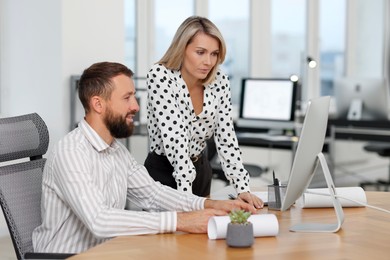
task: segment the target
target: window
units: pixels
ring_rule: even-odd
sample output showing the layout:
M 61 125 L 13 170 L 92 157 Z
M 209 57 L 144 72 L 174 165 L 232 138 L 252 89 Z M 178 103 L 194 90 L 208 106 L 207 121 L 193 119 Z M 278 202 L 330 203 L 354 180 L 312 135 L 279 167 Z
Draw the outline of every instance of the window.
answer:
M 305 77 L 311 80 L 304 91 L 309 99 L 317 95 L 334 95 L 333 84 L 334 79 L 340 76 L 351 76 L 380 77 L 384 72 L 384 41 L 386 33 L 384 28 L 385 10 L 389 10 L 387 0 L 370 1 L 362 0 L 349 1 L 345 0 L 276 0 L 268 1 L 246 0 L 241 1 L 231 0 L 155 0 L 148 4 L 139 4 L 145 1 L 125 0 L 126 24 L 126 64 L 137 72 L 140 77 L 145 76 L 151 65 L 162 57 L 169 45 L 179 25 L 189 16 L 196 14 L 205 15 L 218 26 L 224 36 L 227 46 L 227 55 L 222 68 L 231 78 L 232 99 L 234 106 L 239 104 L 241 79 L 254 76 L 284 78 L 296 74 L 304 78 L 306 62 L 306 55 L 309 49 L 318 61 L 317 70 Z M 135 16 L 143 17 L 148 24 L 143 31 L 137 32 Z M 306 32 L 308 25 L 319 29 Z M 316 16 L 307 10 L 316 11 Z M 251 13 L 262 15 L 251 17 Z M 261 8 L 258 12 L 252 7 Z M 265 43 L 260 47 L 258 42 Z
M 334 95 L 333 83 L 335 78 L 340 77 L 344 75 L 345 61 L 346 29 L 346 4 L 345 0 L 320 0 L 320 7 L 319 35 L 320 43 L 320 82 L 321 88 L 320 92 L 322 96 L 327 95 Z
M 222 70 L 229 75 L 230 79 L 232 95 L 232 102 L 237 105 L 239 101 L 241 82 L 241 78 L 249 76 L 249 31 L 250 27 L 249 20 L 249 0 L 241 1 L 239 3 L 235 0 L 209 0 L 209 18 L 219 29 L 224 37 L 227 47 L 227 54 L 224 62 L 222 66 Z
M 306 0 L 273 0 L 271 7 L 271 32 L 272 42 L 271 46 L 272 58 L 272 77 L 288 77 L 294 74 L 302 76 L 302 59 L 304 54 L 306 37 Z
M 154 62 L 158 61 L 164 54 L 168 48 L 177 29 L 184 20 L 190 16 L 194 15 L 194 7 L 193 0 L 155 0 L 155 58 Z
M 386 10 L 386 0 L 372 1 L 357 0 L 349 3 L 354 18 L 349 21 L 348 30 L 352 30 L 349 34 L 350 36 L 348 44 L 348 48 L 354 50 L 350 53 L 350 57 L 354 59 L 353 63 L 348 61 L 348 66 L 353 67 L 348 69 L 348 76 L 375 77 L 379 77 L 383 76 L 384 52 L 384 38 L 385 32 L 384 28 L 385 22 L 384 10 Z M 386 15 L 389 15 L 388 10 Z
M 136 69 L 136 28 L 135 23 L 136 25 L 135 16 L 136 18 L 135 12 L 136 14 L 135 0 L 125 0 L 124 4 L 125 6 L 125 11 L 124 9 L 125 15 L 124 14 L 125 20 L 125 53 L 125 64 L 134 71 L 138 71 Z

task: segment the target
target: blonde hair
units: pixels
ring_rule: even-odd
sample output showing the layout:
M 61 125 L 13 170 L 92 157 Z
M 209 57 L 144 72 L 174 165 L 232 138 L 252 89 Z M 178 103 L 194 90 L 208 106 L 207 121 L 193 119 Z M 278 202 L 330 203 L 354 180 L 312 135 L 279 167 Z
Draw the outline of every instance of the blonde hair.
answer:
M 216 39 L 219 43 L 219 48 L 218 59 L 216 64 L 203 81 L 204 84 L 208 84 L 214 80 L 218 69 L 218 65 L 223 63 L 226 53 L 226 47 L 225 42 L 222 35 L 216 26 L 211 21 L 206 18 L 198 16 L 191 16 L 184 21 L 179 27 L 175 34 L 170 46 L 164 55 L 157 63 L 162 64 L 169 69 L 180 70 L 183 62 L 185 53 L 185 49 L 191 42 L 195 35 L 199 33 L 204 33 Z

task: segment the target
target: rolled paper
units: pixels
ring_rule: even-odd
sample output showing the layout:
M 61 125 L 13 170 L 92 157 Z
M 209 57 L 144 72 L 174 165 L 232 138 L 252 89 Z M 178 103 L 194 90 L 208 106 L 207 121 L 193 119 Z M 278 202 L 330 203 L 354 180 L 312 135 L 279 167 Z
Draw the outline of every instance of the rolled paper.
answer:
M 209 239 L 222 239 L 226 238 L 227 228 L 227 226 L 230 221 L 230 217 L 228 216 L 214 216 L 216 217 L 211 217 L 208 222 L 208 226 L 207 230 Z
M 324 194 L 325 195 L 320 195 L 305 193 L 297 200 L 295 206 L 303 208 L 314 208 L 333 207 L 333 203 L 331 198 L 330 193 L 328 188 L 318 188 L 316 189 L 307 189 L 308 192 L 312 192 Z M 361 187 L 339 187 L 335 189 L 336 195 L 354 200 L 361 203 L 366 204 L 367 200 L 365 192 Z M 343 198 L 339 198 L 340 203 L 342 207 L 360 207 L 365 206 L 360 204 Z
M 257 215 L 251 215 L 248 219 L 253 225 L 254 237 L 258 237 L 275 236 L 278 234 L 279 230 L 278 220 L 274 214 L 259 214 Z M 209 239 L 226 239 L 227 229 L 228 223 L 230 223 L 230 216 L 216 216 L 210 218 L 208 224 L 208 235 Z

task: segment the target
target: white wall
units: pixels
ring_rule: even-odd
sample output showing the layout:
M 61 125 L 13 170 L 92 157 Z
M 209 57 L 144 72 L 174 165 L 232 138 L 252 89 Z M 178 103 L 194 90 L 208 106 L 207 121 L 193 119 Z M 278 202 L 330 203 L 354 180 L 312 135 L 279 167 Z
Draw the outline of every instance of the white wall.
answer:
M 1 63 L 0 77 L 1 89 L 1 116 L 10 116 L 33 112 L 39 113 L 48 125 L 51 139 L 50 145 L 56 143 L 69 129 L 70 106 L 69 95 L 70 97 L 69 77 L 73 74 L 81 74 L 83 70 L 94 62 L 106 60 L 124 62 L 124 41 L 123 0 L 85 0 L 81 1 L 75 0 L 52 1 L 48 0 L 1 0 L 1 51 L 0 55 Z
M 50 144 L 49 149 L 63 136 L 68 132 L 70 123 L 70 75 L 75 74 L 81 74 L 84 69 L 95 62 L 108 60 L 124 63 L 124 7 L 123 0 L 56 0 L 0 0 L 0 117 L 13 116 L 35 112 L 41 115 L 48 126 L 50 137 Z M 4 234 L 7 230 L 1 214 L 0 221 L 0 236 Z
M 38 0 L 34 1 L 22 0 L 2 0 L 1 5 L 1 51 L 0 55 L 1 63 L 0 77 L 1 89 L 1 116 L 11 116 L 34 112 L 39 113 L 49 125 L 61 128 L 65 124 L 57 117 L 64 117 L 60 107 L 63 94 L 63 87 L 60 83 L 62 78 L 61 71 L 61 5 L 61 1 Z

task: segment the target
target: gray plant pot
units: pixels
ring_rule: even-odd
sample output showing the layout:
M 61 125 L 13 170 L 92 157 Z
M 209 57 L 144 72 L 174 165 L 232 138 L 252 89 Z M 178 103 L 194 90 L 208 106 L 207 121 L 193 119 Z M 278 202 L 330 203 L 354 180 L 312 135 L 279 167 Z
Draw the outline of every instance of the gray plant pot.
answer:
M 249 223 L 245 225 L 241 224 L 234 224 L 230 223 L 228 224 L 226 240 L 227 245 L 233 247 L 249 247 L 253 245 L 254 239 L 253 231 L 253 227 L 252 223 L 249 222 Z

